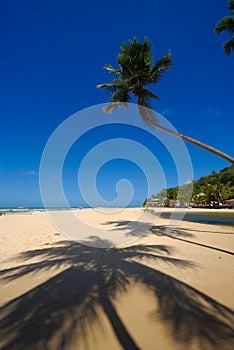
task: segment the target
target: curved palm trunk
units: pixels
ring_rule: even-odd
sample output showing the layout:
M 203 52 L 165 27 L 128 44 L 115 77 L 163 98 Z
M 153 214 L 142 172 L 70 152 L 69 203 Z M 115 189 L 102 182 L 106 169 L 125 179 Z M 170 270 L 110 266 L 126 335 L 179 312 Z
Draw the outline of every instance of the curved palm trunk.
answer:
M 195 145 L 208 151 L 228 161 L 233 164 L 234 164 L 234 158 L 217 149 L 197 140 L 190 137 L 169 129 L 158 124 L 155 120 L 148 118 L 147 114 L 145 117 L 145 109 L 146 105 L 144 105 L 144 100 L 142 100 L 138 95 L 138 109 L 139 113 L 144 121 L 150 125 L 163 131 L 170 134 L 180 138 Z M 142 111 L 141 106 L 143 106 L 143 110 Z
M 166 128 L 157 124 L 152 123 L 151 125 L 158 128 L 163 131 L 173 135 L 191 143 L 212 153 L 228 161 L 233 164 L 234 164 L 234 158 L 215 148 L 208 145 L 197 140 L 179 133 Z

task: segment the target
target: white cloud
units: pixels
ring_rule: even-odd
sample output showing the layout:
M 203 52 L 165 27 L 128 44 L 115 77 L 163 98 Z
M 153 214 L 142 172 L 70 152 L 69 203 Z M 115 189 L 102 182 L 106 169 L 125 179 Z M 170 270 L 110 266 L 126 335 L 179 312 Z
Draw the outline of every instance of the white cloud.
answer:
M 202 118 L 207 119 L 211 119 L 215 120 L 213 119 L 220 120 L 222 118 L 222 114 L 223 114 L 222 110 L 219 108 L 213 107 L 215 108 L 207 108 L 207 109 L 202 115 L 201 114 Z
M 221 115 L 222 115 L 222 110 L 219 108 L 208 108 L 208 112 L 207 110 L 208 113 L 217 117 Z
M 31 171 L 26 171 L 18 173 L 21 175 L 31 175 L 36 176 L 37 174 L 37 172 L 33 170 L 29 170 Z

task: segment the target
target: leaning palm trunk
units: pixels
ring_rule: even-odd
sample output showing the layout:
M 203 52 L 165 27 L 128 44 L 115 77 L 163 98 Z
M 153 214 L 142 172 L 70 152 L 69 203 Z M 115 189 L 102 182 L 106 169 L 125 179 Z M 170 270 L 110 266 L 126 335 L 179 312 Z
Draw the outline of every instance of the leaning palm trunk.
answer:
M 180 138 L 195 145 L 208 151 L 228 161 L 233 164 L 234 164 L 234 158 L 217 149 L 199 141 L 188 136 L 186 136 L 182 134 L 175 131 L 173 131 L 162 126 L 158 124 L 153 124 L 151 125 L 163 131 Z
M 234 164 L 234 158 L 217 149 L 206 144 L 202 142 L 188 136 L 186 136 L 176 131 L 171 130 L 164 127 L 159 124 L 156 116 L 154 116 L 154 111 L 144 106 L 144 102 L 139 99 L 138 100 L 138 109 L 139 113 L 144 121 L 151 126 L 159 129 L 165 132 L 180 138 L 195 145 L 208 151 L 228 161 L 233 164 Z

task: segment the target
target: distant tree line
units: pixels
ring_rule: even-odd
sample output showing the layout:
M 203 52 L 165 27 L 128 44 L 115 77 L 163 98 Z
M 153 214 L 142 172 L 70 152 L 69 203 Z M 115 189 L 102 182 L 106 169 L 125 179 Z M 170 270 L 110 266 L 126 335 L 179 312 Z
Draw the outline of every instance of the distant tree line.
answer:
M 202 177 L 196 181 L 192 181 L 191 183 L 171 188 L 164 189 L 157 194 L 152 196 L 144 201 L 143 206 L 168 206 L 172 207 L 176 206 L 180 207 L 189 206 L 210 206 L 212 207 L 224 205 L 226 200 L 234 198 L 234 165 L 223 169 L 219 172 L 214 171 L 208 176 Z

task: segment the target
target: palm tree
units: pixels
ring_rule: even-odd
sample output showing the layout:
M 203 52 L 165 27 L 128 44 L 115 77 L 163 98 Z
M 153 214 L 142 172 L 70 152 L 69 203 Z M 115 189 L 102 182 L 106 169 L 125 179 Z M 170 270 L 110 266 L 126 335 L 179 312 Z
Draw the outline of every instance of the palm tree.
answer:
M 104 88 L 111 92 L 110 104 L 103 109 L 107 112 L 112 112 L 117 106 L 127 104 L 134 95 L 137 99 L 139 113 L 144 121 L 151 126 L 156 127 L 163 131 L 178 137 L 217 155 L 234 164 L 234 158 L 216 149 L 197 140 L 166 128 L 160 125 L 157 120 L 149 102 L 151 98 L 158 100 L 160 98 L 146 88 L 150 85 L 154 85 L 162 78 L 162 74 L 170 69 L 172 63 L 169 51 L 160 59 L 153 64 L 152 50 L 151 45 L 147 37 L 144 39 L 143 43 L 139 42 L 136 36 L 133 40 L 125 41 L 120 47 L 121 50 L 117 58 L 119 69 L 115 69 L 112 65 L 108 64 L 104 65 L 104 68 L 111 73 L 115 75 L 115 79 L 111 83 L 101 84 L 97 85 L 97 88 Z
M 218 34 L 224 31 L 230 32 L 232 36 L 230 40 L 226 41 L 223 45 L 224 47 L 224 53 L 225 55 L 229 55 L 232 49 L 233 51 L 234 49 L 234 16 L 232 15 L 230 16 L 226 16 L 221 19 L 218 23 L 214 30 L 215 33 Z M 228 9 L 232 12 L 234 12 L 234 0 L 228 0 Z

